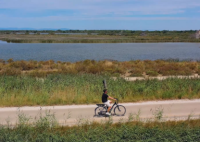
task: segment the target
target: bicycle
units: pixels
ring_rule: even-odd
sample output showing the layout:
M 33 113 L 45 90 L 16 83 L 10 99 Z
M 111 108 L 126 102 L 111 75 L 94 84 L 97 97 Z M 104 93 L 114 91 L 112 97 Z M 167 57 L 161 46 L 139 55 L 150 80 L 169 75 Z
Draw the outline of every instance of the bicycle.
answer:
M 118 105 L 118 99 L 117 98 L 111 109 L 110 110 L 110 114 L 111 112 L 114 108 L 114 114 L 111 115 L 121 116 L 124 116 L 126 112 L 126 108 L 122 105 Z M 108 107 L 104 104 L 96 104 L 98 107 L 95 108 L 95 116 L 98 117 L 109 116 L 107 115 L 106 114 Z

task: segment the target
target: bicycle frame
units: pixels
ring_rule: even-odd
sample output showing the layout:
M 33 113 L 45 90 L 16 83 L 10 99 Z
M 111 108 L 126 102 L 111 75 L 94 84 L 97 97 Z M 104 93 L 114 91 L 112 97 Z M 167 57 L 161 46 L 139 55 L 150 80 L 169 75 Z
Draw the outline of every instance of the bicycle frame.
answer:
M 115 105 L 117 106 L 118 104 L 118 99 L 116 104 L 116 100 L 115 102 L 112 106 L 109 112 L 111 112 Z M 108 106 L 107 109 L 105 110 L 108 110 Z

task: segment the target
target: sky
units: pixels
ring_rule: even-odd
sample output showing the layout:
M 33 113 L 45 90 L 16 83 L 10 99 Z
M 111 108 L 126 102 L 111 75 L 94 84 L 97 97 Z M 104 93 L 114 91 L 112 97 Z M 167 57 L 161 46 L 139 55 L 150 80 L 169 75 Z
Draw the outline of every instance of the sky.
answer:
M 36 28 L 34 29 L 49 28 L 59 29 L 63 28 L 83 30 L 152 30 L 200 30 L 200 0 L 0 0 L 0 28 Z

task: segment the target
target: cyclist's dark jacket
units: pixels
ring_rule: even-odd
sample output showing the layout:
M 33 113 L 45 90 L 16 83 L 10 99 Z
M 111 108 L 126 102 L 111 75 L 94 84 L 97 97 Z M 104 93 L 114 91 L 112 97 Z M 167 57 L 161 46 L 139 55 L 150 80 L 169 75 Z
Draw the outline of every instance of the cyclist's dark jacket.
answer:
M 103 104 L 105 101 L 106 103 L 108 99 L 106 98 L 110 97 L 106 94 L 104 92 L 102 96 L 102 100 Z

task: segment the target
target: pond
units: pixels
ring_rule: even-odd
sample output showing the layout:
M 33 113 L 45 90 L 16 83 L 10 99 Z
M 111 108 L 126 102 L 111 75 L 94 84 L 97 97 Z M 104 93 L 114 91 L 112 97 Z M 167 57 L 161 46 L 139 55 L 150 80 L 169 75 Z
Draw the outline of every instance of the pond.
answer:
M 15 60 L 32 60 L 43 61 L 47 60 L 62 61 L 66 61 L 73 62 L 80 61 L 88 59 L 93 60 L 106 60 L 104 59 L 111 60 L 126 61 L 135 60 L 148 60 L 167 59 L 171 58 L 175 59 L 186 60 L 190 59 L 195 60 L 200 60 L 200 43 L 99 43 L 95 44 L 93 43 L 89 44 L 81 43 L 8 43 L 0 40 L 0 59 L 8 60 L 8 59 L 12 58 Z

